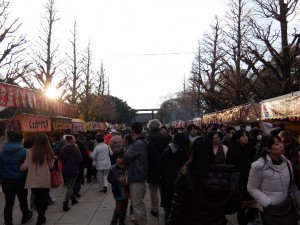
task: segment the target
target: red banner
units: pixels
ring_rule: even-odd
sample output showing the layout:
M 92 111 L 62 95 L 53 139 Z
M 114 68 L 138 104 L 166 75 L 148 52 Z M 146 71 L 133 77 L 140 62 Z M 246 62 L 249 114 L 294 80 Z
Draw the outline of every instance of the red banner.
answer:
M 55 115 L 75 118 L 78 117 L 77 107 L 57 100 L 53 100 L 48 98 L 40 92 L 36 92 L 16 86 L 10 85 L 4 83 L 0 83 L 0 106 L 7 107 L 27 108 L 31 108 L 46 112 L 53 112 Z

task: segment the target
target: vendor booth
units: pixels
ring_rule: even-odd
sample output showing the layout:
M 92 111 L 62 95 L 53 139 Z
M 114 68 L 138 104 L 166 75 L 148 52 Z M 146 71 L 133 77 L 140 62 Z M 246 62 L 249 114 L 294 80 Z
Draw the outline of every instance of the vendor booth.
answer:
M 300 132 L 300 91 L 289 94 L 281 96 L 274 98 L 265 100 L 261 102 L 261 116 L 262 120 L 271 123 L 275 126 L 280 123 L 285 125 L 285 129 L 288 130 L 293 131 Z
M 195 124 L 212 124 L 216 123 L 231 124 L 238 124 L 257 123 L 260 119 L 260 105 L 256 103 L 251 103 L 239 106 L 238 106 L 213 113 L 203 115 L 203 117 L 196 118 L 193 120 Z

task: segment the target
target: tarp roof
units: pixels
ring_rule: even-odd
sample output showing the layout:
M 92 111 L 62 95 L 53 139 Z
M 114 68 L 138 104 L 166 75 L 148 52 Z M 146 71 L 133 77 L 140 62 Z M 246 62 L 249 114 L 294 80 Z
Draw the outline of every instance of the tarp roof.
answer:
M 207 124 L 214 123 L 246 123 L 257 122 L 259 119 L 261 113 L 260 112 L 260 105 L 256 103 L 251 103 L 239 106 L 238 106 L 213 113 L 203 115 L 202 122 Z
M 262 120 L 274 119 L 278 119 L 294 117 L 300 117 L 300 91 L 286 95 L 280 96 L 275 98 L 267 99 L 261 102 L 261 116 Z

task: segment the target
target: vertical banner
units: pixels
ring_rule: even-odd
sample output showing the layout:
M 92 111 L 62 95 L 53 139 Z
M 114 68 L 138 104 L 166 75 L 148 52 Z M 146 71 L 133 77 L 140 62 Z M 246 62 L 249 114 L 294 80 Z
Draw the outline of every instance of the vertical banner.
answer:
M 1 84 L 0 85 L 0 106 L 2 106 L 6 107 L 7 105 L 7 100 L 8 92 L 7 87 Z

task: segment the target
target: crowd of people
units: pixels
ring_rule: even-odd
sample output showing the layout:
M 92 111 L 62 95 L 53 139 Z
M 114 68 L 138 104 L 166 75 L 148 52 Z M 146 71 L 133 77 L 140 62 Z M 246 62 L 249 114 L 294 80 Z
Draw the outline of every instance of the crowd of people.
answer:
M 144 199 L 148 186 L 151 200 L 150 215 L 158 218 L 159 208 L 163 208 L 166 225 L 226 225 L 226 215 L 236 213 L 239 225 L 270 224 L 270 216 L 274 206 L 279 206 L 291 198 L 300 205 L 299 140 L 283 128 L 272 129 L 268 135 L 264 135 L 261 129 L 255 127 L 247 131 L 245 126 L 235 127 L 222 124 L 205 126 L 190 124 L 185 128 L 168 128 L 162 125 L 158 119 L 152 119 L 145 128 L 138 122 L 133 123 L 130 130 L 124 131 L 109 128 L 104 132 L 73 133 L 68 129 L 61 135 L 53 135 L 39 134 L 33 139 L 23 141 L 22 133 L 7 131 L 7 141 L 0 153 L 0 179 L 5 197 L 4 220 L 6 225 L 13 225 L 12 213 L 15 195 L 19 198 L 23 225 L 33 217 L 27 202 L 28 189 L 30 189 L 34 205 L 38 214 L 36 224 L 40 225 L 46 222 L 45 214 L 49 203 L 51 186 L 50 171 L 54 169 L 60 170 L 67 189 L 62 207 L 65 212 L 71 209 L 69 202 L 73 205 L 77 204 L 80 197 L 81 185 L 94 179 L 98 182 L 99 192 L 107 193 L 110 182 L 115 202 L 115 209 L 110 225 L 124 225 L 130 199 L 129 214 L 135 225 L 147 225 L 147 211 Z M 296 225 L 298 219 L 296 215 L 292 225 Z

